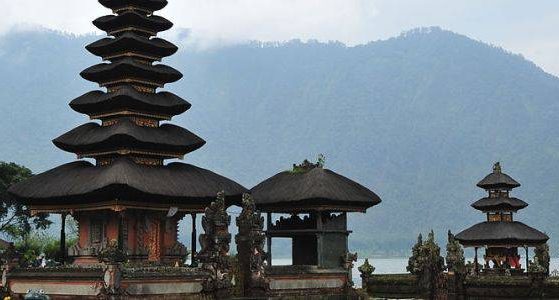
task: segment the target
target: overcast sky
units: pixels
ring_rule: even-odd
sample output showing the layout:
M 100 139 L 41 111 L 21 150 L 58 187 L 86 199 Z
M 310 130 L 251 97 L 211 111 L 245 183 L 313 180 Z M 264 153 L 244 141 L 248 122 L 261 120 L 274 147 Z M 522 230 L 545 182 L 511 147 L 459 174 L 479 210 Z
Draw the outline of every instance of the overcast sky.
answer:
M 388 38 L 415 27 L 438 26 L 493 44 L 523 55 L 551 73 L 559 76 L 559 0 L 340 0 L 169 0 L 170 5 L 159 13 L 174 22 L 177 28 L 188 28 L 192 30 L 187 42 L 203 48 L 249 40 L 282 41 L 297 38 L 303 39 L 338 40 L 350 45 Z M 90 20 L 110 12 L 93 0 L 0 0 L 4 15 L 0 20 L 0 34 L 16 28 L 27 28 L 39 26 L 80 34 L 95 32 Z M 179 38 L 170 31 L 170 38 Z

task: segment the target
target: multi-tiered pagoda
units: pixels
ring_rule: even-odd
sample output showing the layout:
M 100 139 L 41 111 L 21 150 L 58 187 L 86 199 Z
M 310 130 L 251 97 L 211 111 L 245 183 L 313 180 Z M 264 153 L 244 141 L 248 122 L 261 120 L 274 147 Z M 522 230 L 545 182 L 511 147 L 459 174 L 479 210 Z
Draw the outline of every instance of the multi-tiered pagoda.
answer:
M 86 69 L 80 74 L 84 79 L 98 83 L 103 90 L 89 92 L 70 103 L 71 108 L 98 121 L 79 126 L 52 141 L 58 148 L 76 154 L 79 159 L 92 159 L 73 162 L 45 172 L 11 188 L 10 192 L 36 212 L 60 213 L 64 218 L 69 213 L 79 222 L 79 243 L 68 251 L 77 263 L 95 262 L 97 253 L 114 240 L 135 260 L 174 261 L 185 255 L 185 247 L 177 241 L 178 222 L 187 214 L 192 214 L 194 222 L 196 214 L 203 211 L 221 190 L 232 202 L 239 200 L 246 188 L 209 170 L 177 162 L 164 164 L 167 159 L 179 159 L 203 146 L 206 141 L 186 129 L 164 122 L 190 109 L 190 103 L 169 92 L 157 92 L 159 88 L 181 79 L 182 74 L 173 68 L 157 62 L 177 52 L 177 47 L 168 41 L 155 37 L 160 32 L 170 29 L 173 24 L 165 18 L 152 14 L 168 5 L 166 0 L 98 0 L 102 5 L 112 10 L 114 14 L 98 18 L 92 23 L 110 36 L 86 46 L 88 51 L 102 58 L 105 62 Z M 197 234 L 193 231 L 193 249 Z
M 506 269 L 521 272 L 522 268 L 518 248 L 526 248 L 526 267 L 528 263 L 528 248 L 544 244 L 549 239 L 547 235 L 521 222 L 514 220 L 513 214 L 529 205 L 524 201 L 510 196 L 510 191 L 520 186 L 518 182 L 508 175 L 502 172 L 500 164 L 496 163 L 493 167 L 493 171 L 476 185 L 487 191 L 489 196 L 472 203 L 472 207 L 483 212 L 487 215 L 487 221 L 475 225 L 457 234 L 456 239 L 465 247 L 473 247 L 475 251 L 476 270 L 478 257 L 477 252 L 478 248 L 485 248 L 484 265 L 484 271 L 494 273 L 504 272 Z

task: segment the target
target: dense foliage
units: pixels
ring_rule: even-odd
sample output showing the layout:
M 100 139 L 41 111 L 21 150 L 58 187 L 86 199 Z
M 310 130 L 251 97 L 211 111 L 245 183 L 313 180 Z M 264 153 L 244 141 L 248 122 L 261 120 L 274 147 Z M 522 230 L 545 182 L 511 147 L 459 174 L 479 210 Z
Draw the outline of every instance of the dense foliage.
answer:
M 559 112 L 559 81 L 522 57 L 460 35 L 435 28 L 413 31 L 391 39 L 349 48 L 339 43 L 293 42 L 277 45 L 248 44 L 201 50 L 182 48 L 180 52 L 165 62 L 184 72 L 185 79 L 166 88 L 194 104 L 189 114 L 175 118 L 173 122 L 186 127 L 208 141 L 205 147 L 189 156 L 186 161 L 222 173 L 250 188 L 262 180 L 291 167 L 291 163 L 323 152 L 328 158 L 328 167 L 374 190 L 383 199 L 383 203 L 364 214 L 350 214 L 350 247 L 362 256 L 383 255 L 407 255 L 416 235 L 432 228 L 439 232 L 457 232 L 484 219 L 484 215 L 471 208 L 470 204 L 484 196 L 484 192 L 475 187 L 475 183 L 488 173 L 494 161 L 502 161 L 504 170 L 523 184 L 514 194 L 531 205 L 517 215 L 516 219 L 551 234 L 551 249 L 559 249 L 558 240 L 552 236 L 559 231 L 558 222 L 551 222 L 559 208 L 559 171 L 559 136 L 556 131 Z M 5 138 L 0 146 L 0 158 L 23 163 L 37 172 L 74 160 L 75 156 L 55 149 L 50 140 L 82 123 L 88 122 L 88 118 L 73 111 L 66 105 L 70 100 L 96 87 L 80 78 L 78 72 L 99 61 L 82 48 L 99 37 L 73 37 L 45 31 L 6 34 L 0 38 L 0 63 L 6 71 L 0 74 L 0 101 L 3 113 L 0 122 Z M 276 257 L 290 250 L 278 241 Z
M 34 232 L 20 239 L 15 243 L 15 247 L 23 265 L 33 265 L 38 263 L 37 261 L 39 256 L 44 255 L 45 259 L 49 261 L 55 261 L 59 259 L 60 255 L 60 240 L 45 232 Z M 71 247 L 77 242 L 77 238 L 75 236 L 67 237 L 67 247 Z
M 27 235 L 33 229 L 46 229 L 51 223 L 48 219 L 48 214 L 38 214 L 32 217 L 27 207 L 23 205 L 8 194 L 7 190 L 11 185 L 31 177 L 33 173 L 28 168 L 12 163 L 0 162 L 0 199 L 1 203 L 0 210 L 0 233 L 11 238 L 20 238 Z

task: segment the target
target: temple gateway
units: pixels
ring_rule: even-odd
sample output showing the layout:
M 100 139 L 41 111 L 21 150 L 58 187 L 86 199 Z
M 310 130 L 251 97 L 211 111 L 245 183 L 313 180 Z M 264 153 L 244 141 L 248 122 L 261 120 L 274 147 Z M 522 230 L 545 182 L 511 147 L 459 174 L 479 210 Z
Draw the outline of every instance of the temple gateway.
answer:
M 509 196 L 512 190 L 520 186 L 518 182 L 508 175 L 502 172 L 500 163 L 496 163 L 493 168 L 493 172 L 480 181 L 477 186 L 487 191 L 489 196 L 472 203 L 472 207 L 486 214 L 487 221 L 475 225 L 457 234 L 456 239 L 465 247 L 474 248 L 475 252 L 474 265 L 476 273 L 480 271 L 478 267 L 478 248 L 485 248 L 485 254 L 483 258 L 483 272 L 502 274 L 506 272 L 521 273 L 528 267 L 529 247 L 534 247 L 545 244 L 549 238 L 547 235 L 521 222 L 515 220 L 514 215 L 517 211 L 529 206 L 525 201 Z M 523 268 L 517 248 L 524 248 L 526 257 L 525 264 Z

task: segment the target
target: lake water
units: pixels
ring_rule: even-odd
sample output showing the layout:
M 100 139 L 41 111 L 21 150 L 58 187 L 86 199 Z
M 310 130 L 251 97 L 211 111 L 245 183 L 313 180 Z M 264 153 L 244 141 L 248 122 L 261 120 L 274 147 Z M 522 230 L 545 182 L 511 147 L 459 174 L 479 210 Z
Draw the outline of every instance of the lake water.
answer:
M 374 274 L 396 274 L 407 273 L 406 268 L 408 262 L 408 258 L 375 258 L 373 259 L 369 259 L 370 264 L 371 264 L 376 268 Z M 355 282 L 356 287 L 361 287 L 361 281 L 360 274 L 357 268 L 364 263 L 364 259 L 358 259 L 358 261 L 354 264 L 354 268 L 352 273 L 354 284 Z M 277 259 L 273 259 L 273 265 L 291 265 L 291 259 L 279 258 Z M 559 258 L 552 258 L 550 262 L 550 270 L 559 270 Z M 523 256 L 521 262 L 525 262 L 525 258 Z M 469 258 L 465 260 L 473 261 L 473 258 Z

